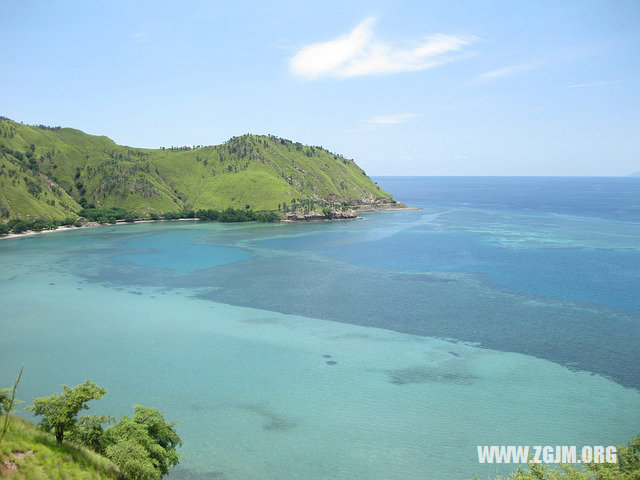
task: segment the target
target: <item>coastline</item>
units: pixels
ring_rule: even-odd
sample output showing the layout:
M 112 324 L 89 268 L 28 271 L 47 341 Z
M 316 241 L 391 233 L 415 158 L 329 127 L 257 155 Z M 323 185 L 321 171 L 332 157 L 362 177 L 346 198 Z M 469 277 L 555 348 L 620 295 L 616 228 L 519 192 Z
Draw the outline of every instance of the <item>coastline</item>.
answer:
M 103 224 L 96 222 L 89 222 L 79 227 L 71 225 L 67 226 L 59 226 L 54 229 L 50 229 L 38 231 L 28 231 L 20 233 L 11 233 L 0 236 L 0 240 L 19 238 L 43 234 L 66 231 L 76 230 L 106 226 L 129 225 L 139 223 L 169 222 L 182 221 L 200 221 L 196 218 L 181 218 L 179 219 L 163 219 L 153 220 L 149 219 L 135 220 L 130 222 L 124 221 L 118 221 L 114 224 Z
M 321 213 L 317 211 L 312 211 L 307 213 L 295 211 L 287 213 L 282 217 L 281 222 L 287 223 L 302 222 L 321 222 L 326 221 L 349 220 L 362 219 L 357 214 L 362 213 L 381 211 L 408 210 L 420 210 L 416 207 L 412 207 L 400 202 L 394 203 L 373 203 L 356 205 L 346 210 L 334 209 L 326 213 Z
M 336 210 L 332 212 L 333 217 L 328 217 L 322 214 L 315 212 L 311 212 L 307 214 L 297 214 L 294 212 L 283 216 L 279 223 L 314 222 L 325 222 L 334 221 L 363 219 L 356 214 L 363 213 L 381 211 L 418 210 L 421 208 L 408 206 L 400 202 L 393 204 L 367 204 L 359 205 L 354 208 L 343 212 Z M 0 240 L 14 239 L 56 232 L 76 230 L 106 226 L 127 225 L 141 223 L 171 222 L 182 221 L 202 221 L 197 218 L 181 218 L 177 219 L 143 219 L 131 221 L 118 220 L 115 224 L 102 224 L 98 222 L 88 222 L 80 226 L 69 225 L 65 226 L 59 226 L 54 229 L 49 229 L 38 231 L 29 230 L 21 233 L 11 233 L 0 236 Z
M 398 202 L 394 204 L 384 204 L 380 207 L 377 205 L 364 205 L 355 209 L 360 212 L 386 211 L 411 210 L 421 210 L 421 208 L 409 206 L 401 202 Z

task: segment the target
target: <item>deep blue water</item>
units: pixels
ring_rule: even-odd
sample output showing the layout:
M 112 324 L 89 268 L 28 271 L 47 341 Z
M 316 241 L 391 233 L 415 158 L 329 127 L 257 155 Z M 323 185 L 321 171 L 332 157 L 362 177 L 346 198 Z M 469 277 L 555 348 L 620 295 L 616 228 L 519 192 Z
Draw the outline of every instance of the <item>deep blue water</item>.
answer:
M 486 223 L 489 228 L 495 223 L 515 223 L 515 229 L 544 228 L 547 234 L 566 238 L 567 246 L 559 242 L 551 248 L 543 242 L 534 242 L 523 248 L 509 248 L 508 239 L 498 246 L 490 242 L 497 232 L 470 233 L 428 232 L 400 234 L 402 238 L 384 239 L 366 249 L 342 247 L 333 254 L 353 257 L 367 264 L 384 264 L 385 268 L 415 270 L 432 270 L 484 273 L 490 281 L 512 290 L 545 297 L 571 300 L 609 306 L 640 314 L 640 256 L 637 249 L 640 232 L 640 178 L 484 177 L 378 177 L 377 181 L 385 188 L 398 193 L 397 197 L 411 205 L 419 205 L 428 210 L 436 207 L 469 208 L 486 211 L 509 212 L 525 218 L 501 217 Z M 608 234 L 612 249 L 596 243 L 589 245 L 591 231 L 596 235 Z
M 374 180 L 387 190 L 395 193 L 397 199 L 416 205 L 442 205 L 494 210 L 510 210 L 520 213 L 544 213 L 564 215 L 596 217 L 633 222 L 640 222 L 640 177 L 375 177 Z

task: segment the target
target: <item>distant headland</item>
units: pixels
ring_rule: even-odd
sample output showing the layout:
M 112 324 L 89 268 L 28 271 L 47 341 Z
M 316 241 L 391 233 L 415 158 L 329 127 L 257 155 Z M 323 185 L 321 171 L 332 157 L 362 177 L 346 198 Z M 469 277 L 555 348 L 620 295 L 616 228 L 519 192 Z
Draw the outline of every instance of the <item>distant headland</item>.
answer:
M 123 221 L 189 218 L 225 221 L 294 221 L 356 218 L 358 212 L 376 210 L 407 208 L 371 180 L 355 162 L 318 146 L 310 146 L 271 135 L 241 135 L 215 146 L 187 146 L 153 149 L 122 146 L 105 136 L 89 135 L 77 129 L 23 124 L 0 116 L 0 233 L 7 233 L 7 224 L 24 221 L 8 229 L 15 233 L 50 229 L 59 226 L 80 226 L 89 222 L 112 223 Z

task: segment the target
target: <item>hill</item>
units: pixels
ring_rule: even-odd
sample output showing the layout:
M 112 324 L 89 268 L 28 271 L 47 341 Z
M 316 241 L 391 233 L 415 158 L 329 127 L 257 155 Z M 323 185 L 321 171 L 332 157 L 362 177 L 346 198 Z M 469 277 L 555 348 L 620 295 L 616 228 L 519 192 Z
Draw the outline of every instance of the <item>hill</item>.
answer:
M 108 137 L 90 135 L 76 129 L 25 125 L 0 116 L 0 217 L 43 218 L 60 220 L 72 216 L 88 205 L 104 208 L 118 207 L 141 215 L 195 209 L 250 208 L 254 210 L 287 211 L 292 205 L 309 204 L 315 206 L 347 204 L 354 207 L 379 207 L 392 204 L 392 197 L 374 183 L 354 161 L 317 146 L 309 146 L 272 136 L 246 134 L 233 138 L 221 145 L 212 146 L 145 149 L 118 145 Z
M 13 417 L 5 438 L 0 447 L 0 479 L 23 479 L 42 480 L 55 478 L 85 480 L 97 480 L 116 479 L 120 478 L 118 468 L 107 459 L 86 448 L 69 443 L 58 444 L 54 436 L 40 430 L 34 425 L 19 417 Z

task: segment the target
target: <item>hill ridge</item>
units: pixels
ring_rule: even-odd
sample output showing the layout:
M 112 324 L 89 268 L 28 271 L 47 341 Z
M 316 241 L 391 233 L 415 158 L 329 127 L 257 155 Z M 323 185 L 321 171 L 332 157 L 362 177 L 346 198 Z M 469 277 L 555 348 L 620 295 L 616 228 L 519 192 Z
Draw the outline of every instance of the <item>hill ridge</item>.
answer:
M 319 146 L 306 145 L 272 135 L 244 134 L 232 137 L 220 145 L 144 148 L 120 145 L 104 135 L 89 135 L 78 129 L 24 124 L 0 116 L 0 217 L 7 218 L 17 217 L 63 219 L 78 212 L 88 204 L 104 208 L 118 207 L 143 215 L 188 209 L 223 209 L 227 207 L 286 212 L 301 205 L 308 209 L 329 205 L 344 205 L 352 207 L 395 205 L 392 196 L 376 185 L 353 160 Z

